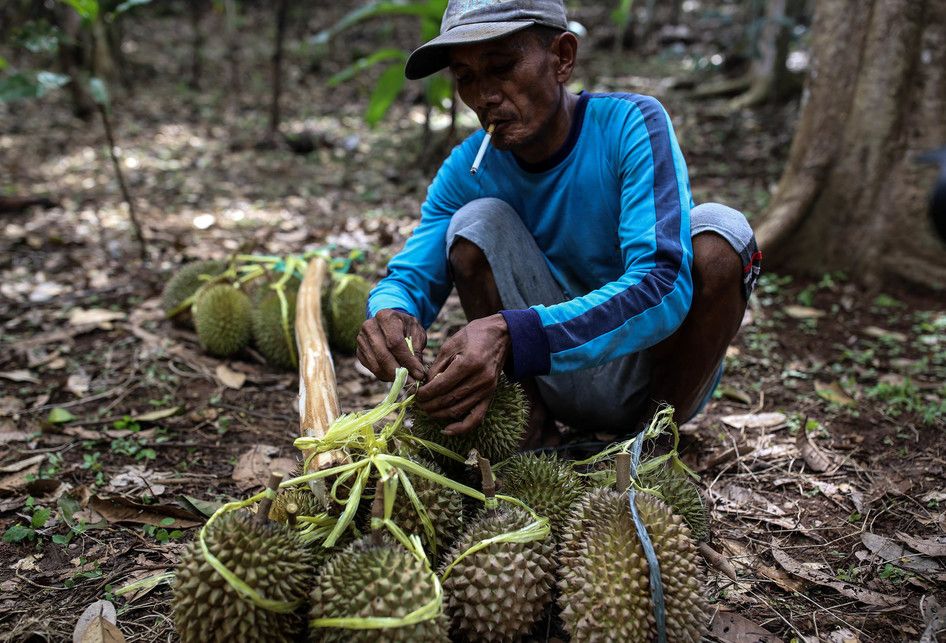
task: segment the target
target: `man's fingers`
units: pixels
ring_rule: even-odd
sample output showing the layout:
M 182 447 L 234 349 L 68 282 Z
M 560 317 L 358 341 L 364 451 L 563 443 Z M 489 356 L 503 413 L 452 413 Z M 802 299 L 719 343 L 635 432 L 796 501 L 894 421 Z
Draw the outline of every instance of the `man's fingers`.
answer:
M 406 340 L 405 329 L 405 323 L 399 318 L 387 320 L 385 324 L 379 324 L 387 349 L 399 365 L 407 368 L 411 377 L 419 381 L 423 380 L 426 374 L 423 363 L 418 355 L 411 352 Z
M 434 397 L 428 397 L 431 393 L 426 390 L 424 396 L 418 398 L 418 404 L 423 411 L 435 417 L 458 417 L 458 415 L 439 415 L 443 411 L 449 410 L 466 401 L 478 402 L 483 396 L 491 393 L 493 389 L 492 382 L 481 374 L 479 376 L 468 378 L 457 386 L 446 391 L 442 394 Z M 437 378 L 438 385 L 443 376 Z M 472 404 L 462 411 L 468 411 Z
M 489 397 L 489 391 L 477 391 L 472 394 L 462 397 L 450 395 L 445 397 L 451 398 L 449 403 L 432 410 L 421 407 L 429 416 L 439 420 L 454 420 L 465 416 L 473 410 L 485 397 Z
M 465 378 L 462 355 L 458 355 L 451 358 L 448 369 L 435 371 L 434 365 L 428 370 L 426 383 L 419 388 L 416 395 L 418 402 L 424 403 L 440 397 L 456 389 Z
M 394 381 L 397 362 L 388 350 L 383 337 L 378 334 L 370 333 L 360 333 L 356 340 L 356 345 L 361 354 L 362 364 L 383 381 Z
M 443 434 L 451 436 L 463 434 L 482 424 L 491 402 L 493 396 L 487 396 L 474 407 L 466 418 L 461 421 L 447 425 L 442 431 Z

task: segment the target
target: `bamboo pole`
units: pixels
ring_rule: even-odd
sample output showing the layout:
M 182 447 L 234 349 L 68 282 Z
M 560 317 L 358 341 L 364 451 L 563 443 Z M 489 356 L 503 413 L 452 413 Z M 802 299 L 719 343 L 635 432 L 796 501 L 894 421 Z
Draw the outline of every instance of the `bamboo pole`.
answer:
M 329 287 L 330 276 L 327 262 L 321 258 L 314 258 L 309 262 L 298 294 L 295 324 L 299 361 L 299 396 L 300 432 L 303 437 L 322 438 L 340 413 L 333 360 L 324 327 L 322 313 L 322 292 Z M 328 452 L 317 455 L 303 473 L 314 471 L 340 464 L 345 457 L 339 452 Z M 318 480 L 312 491 L 325 498 L 325 485 L 323 480 Z M 313 451 L 307 450 L 302 452 L 307 461 Z

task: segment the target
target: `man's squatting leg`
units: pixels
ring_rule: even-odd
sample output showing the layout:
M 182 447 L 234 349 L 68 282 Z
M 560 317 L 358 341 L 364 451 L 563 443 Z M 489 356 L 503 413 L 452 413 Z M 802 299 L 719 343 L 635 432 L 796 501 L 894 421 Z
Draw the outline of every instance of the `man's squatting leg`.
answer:
M 729 343 L 738 329 L 746 305 L 740 277 L 743 273 L 743 261 L 733 248 L 739 239 L 728 241 L 720 235 L 718 222 L 709 226 L 697 223 L 702 217 L 694 219 L 694 297 L 687 318 L 675 333 L 651 349 L 653 368 L 649 398 L 655 402 L 648 408 L 642 410 L 642 420 L 651 415 L 658 401 L 674 404 L 679 421 L 687 419 L 696 411 L 714 383 L 720 362 Z M 478 236 L 470 232 L 471 226 L 498 232 L 503 228 L 504 219 L 518 216 L 507 204 L 493 199 L 484 199 L 470 203 L 456 214 L 447 236 L 449 262 L 465 314 L 471 320 L 495 314 L 504 307 L 495 281 L 492 267 L 483 249 L 463 235 Z M 530 433 L 523 448 L 541 447 L 542 434 L 551 428 L 552 420 L 534 382 L 531 378 L 525 385 L 533 410 L 530 420 Z M 728 210 L 726 217 L 738 223 L 725 222 L 722 227 L 728 237 L 734 237 L 729 228 L 744 226 L 735 236 L 751 238 L 751 231 L 741 214 L 720 206 L 701 206 L 702 211 L 713 215 Z

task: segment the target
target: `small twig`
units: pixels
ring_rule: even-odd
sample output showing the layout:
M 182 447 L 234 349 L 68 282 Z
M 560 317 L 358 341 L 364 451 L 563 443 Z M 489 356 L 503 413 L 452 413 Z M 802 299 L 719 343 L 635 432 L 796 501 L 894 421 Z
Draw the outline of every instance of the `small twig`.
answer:
M 135 236 L 139 246 L 139 250 L 142 261 L 148 261 L 147 249 L 141 226 L 131 197 L 126 184 L 115 150 L 116 145 L 106 106 L 99 104 L 98 108 L 104 127 L 108 144 L 108 150 L 114 168 L 121 192 L 129 210 L 129 215 Z
M 292 502 L 286 504 L 285 510 L 287 515 L 287 522 L 290 527 L 295 527 L 296 523 L 296 518 L 299 512 L 299 508 L 297 504 Z
M 495 478 L 492 471 L 490 461 L 487 459 L 477 454 L 477 460 L 481 475 L 482 483 L 481 483 L 483 492 L 487 499 L 491 499 L 495 497 L 496 489 Z
M 375 486 L 375 493 L 371 511 L 372 523 L 371 541 L 373 546 L 378 546 L 382 545 L 382 532 L 380 528 L 376 528 L 375 519 L 379 521 L 383 520 L 384 516 L 384 483 L 380 477 Z
M 255 519 L 256 524 L 260 526 L 265 525 L 269 519 L 268 516 L 273 500 L 270 496 L 266 496 L 260 503 Z M 267 488 L 276 492 L 284 477 L 284 473 L 275 472 L 271 472 L 270 478 L 267 484 Z
M 630 475 L 630 471 L 631 457 L 630 453 L 622 452 L 615 455 L 616 479 L 616 491 L 623 493 L 627 491 L 631 484 Z

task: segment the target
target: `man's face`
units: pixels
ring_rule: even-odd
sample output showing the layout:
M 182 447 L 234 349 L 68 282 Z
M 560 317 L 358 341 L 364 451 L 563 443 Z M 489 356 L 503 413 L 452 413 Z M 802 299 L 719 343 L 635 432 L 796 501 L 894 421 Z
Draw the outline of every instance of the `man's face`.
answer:
M 544 45 L 539 38 L 526 32 L 520 32 L 502 39 L 484 43 L 453 47 L 450 52 L 450 69 L 456 78 L 458 92 L 464 103 L 474 110 L 484 128 L 491 124 L 496 126 L 491 142 L 499 149 L 515 151 L 529 148 L 539 142 L 560 107 L 562 81 L 558 55 L 553 51 L 556 47 Z

